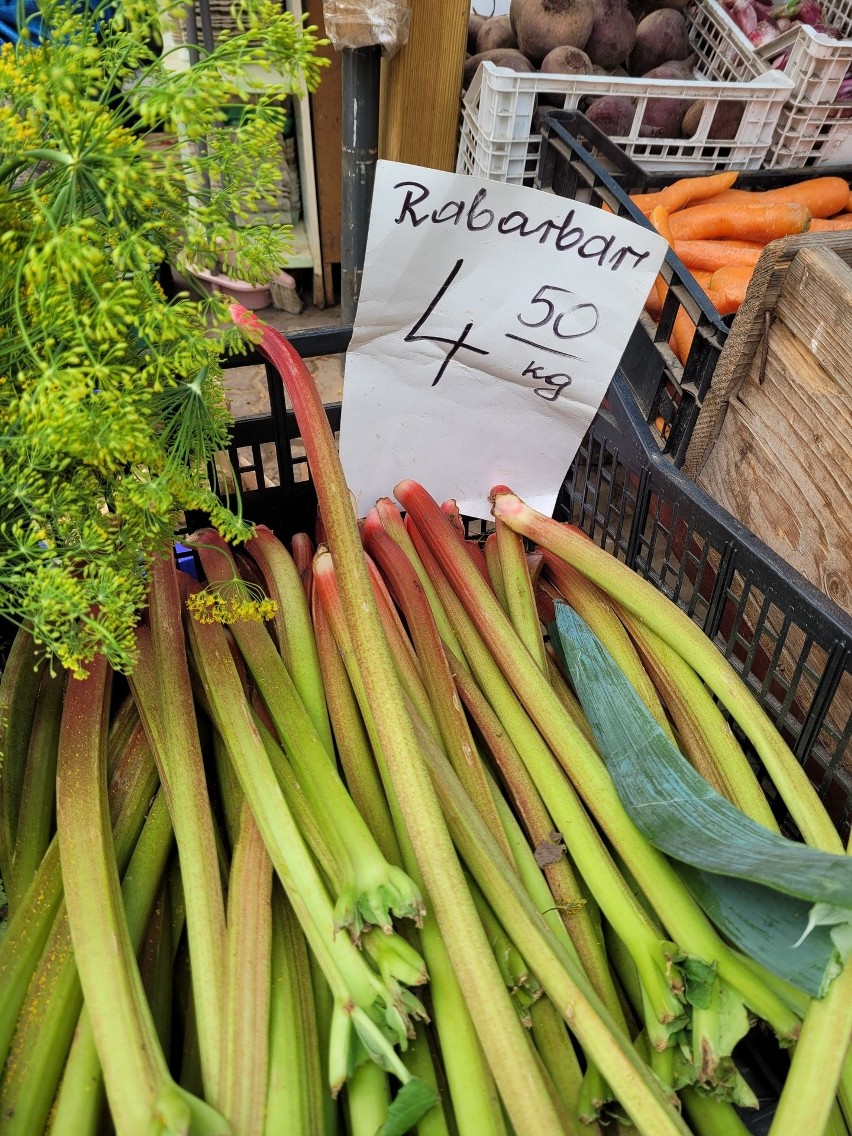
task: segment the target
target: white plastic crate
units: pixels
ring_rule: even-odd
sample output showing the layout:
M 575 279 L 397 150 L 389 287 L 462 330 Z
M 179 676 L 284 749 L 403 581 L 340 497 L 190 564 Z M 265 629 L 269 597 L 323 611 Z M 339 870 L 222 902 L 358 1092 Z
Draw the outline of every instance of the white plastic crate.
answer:
M 756 169 L 764 165 L 782 108 L 790 95 L 791 82 L 778 71 L 740 51 L 734 39 L 726 33 L 727 18 L 722 12 L 716 19 L 711 15 L 690 30 L 691 42 L 701 64 L 695 82 L 590 75 L 586 76 L 517 73 L 486 63 L 481 66 L 464 97 L 457 172 L 517 184 L 533 182 L 541 141 L 533 120 L 540 95 L 557 96 L 564 109 L 584 109 L 586 99 L 606 95 L 626 96 L 636 103 L 630 133 L 612 139 L 648 171 L 678 170 L 704 173 L 716 169 Z M 706 103 L 698 128 L 692 138 L 650 138 L 639 134 L 648 101 L 673 97 Z M 743 114 L 733 138 L 708 139 L 715 111 L 722 103 L 741 102 Z M 737 70 L 754 71 L 744 80 L 732 81 Z M 712 27 L 713 40 L 705 34 L 704 23 Z M 727 49 L 724 54 L 716 47 L 719 42 Z
M 798 105 L 819 105 L 832 104 L 843 79 L 852 66 L 852 2 L 848 0 L 823 0 L 822 6 L 826 22 L 838 28 L 844 38 L 836 40 L 805 25 L 796 25 L 782 36 L 761 48 L 755 48 L 715 0 L 699 0 L 689 13 L 691 19 L 702 19 L 702 13 L 709 12 L 717 21 L 720 15 L 725 19 L 740 50 L 740 57 L 751 58 L 752 64 L 768 63 L 789 51 L 789 57 L 783 72 L 793 82 L 792 100 Z
M 751 77 L 755 68 L 767 64 L 784 52 L 790 53 L 783 73 L 793 84 L 789 102 L 782 110 L 766 164 L 770 169 L 843 164 L 852 161 L 852 104 L 833 104 L 841 82 L 852 66 L 852 0 L 824 0 L 823 7 L 826 18 L 850 38 L 836 41 L 801 24 L 761 49 L 755 49 L 716 0 L 699 0 L 689 13 L 695 26 L 717 28 L 723 19 L 730 30 L 726 43 L 718 48 L 732 74 L 741 79 Z

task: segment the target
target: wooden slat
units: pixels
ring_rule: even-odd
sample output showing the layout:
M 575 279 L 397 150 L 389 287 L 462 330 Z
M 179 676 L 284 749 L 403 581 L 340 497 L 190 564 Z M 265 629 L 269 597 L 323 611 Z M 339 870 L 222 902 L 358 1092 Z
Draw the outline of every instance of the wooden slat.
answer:
M 460 107 L 460 97 L 470 0 L 411 0 L 412 15 L 408 43 L 384 66 L 380 157 L 450 171 L 455 167 Z
M 830 250 L 823 248 L 805 248 L 797 255 L 788 271 L 776 305 L 776 314 L 806 346 L 812 358 L 838 382 L 831 387 L 834 396 L 850 389 L 848 378 L 852 356 L 852 269 Z
M 330 44 L 318 50 L 318 54 L 329 60 L 329 66 L 323 69 L 319 88 L 310 96 L 311 102 L 323 269 L 327 277 L 325 286 L 327 302 L 332 302 L 332 291 L 330 287 L 330 266 L 341 262 L 341 152 L 342 142 L 341 125 L 342 107 L 341 56 Z M 309 23 L 317 26 L 319 38 L 326 37 L 322 0 L 308 0 L 307 7 Z

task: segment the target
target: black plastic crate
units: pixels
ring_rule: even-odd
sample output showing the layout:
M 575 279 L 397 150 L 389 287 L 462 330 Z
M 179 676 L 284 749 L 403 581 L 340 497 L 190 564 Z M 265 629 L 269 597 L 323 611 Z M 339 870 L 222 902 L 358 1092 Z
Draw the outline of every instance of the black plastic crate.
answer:
M 566 477 L 554 514 L 575 524 L 677 602 L 733 662 L 810 775 L 840 831 L 848 834 L 852 817 L 852 620 L 685 476 L 660 451 L 622 373 L 618 373 L 609 388 L 606 408 L 597 414 Z M 281 379 L 258 355 L 229 360 L 228 365 L 264 364 L 269 388 L 269 414 L 237 421 L 229 453 L 243 488 L 243 508 L 248 519 L 269 525 L 285 541 L 299 530 L 314 532 L 316 502 L 294 417 L 285 407 Z M 294 334 L 290 340 L 304 358 L 346 351 L 352 329 L 342 328 Z M 262 445 L 275 447 L 278 485 L 269 484 L 262 471 Z M 326 408 L 334 430 L 339 428 L 340 406 Z M 780 822 L 789 822 L 779 801 L 775 802 Z
M 658 326 L 644 313 L 629 342 L 620 365 L 660 451 L 680 468 L 685 456 L 701 406 L 710 384 L 733 317 L 721 318 L 705 293 L 676 255 L 669 250 L 661 273 L 671 286 Z M 535 187 L 598 206 L 650 228 L 650 223 L 631 201 L 628 193 L 653 191 L 691 172 L 647 173 L 578 111 L 549 111 L 542 124 L 542 144 Z M 818 167 L 738 173 L 737 188 L 770 189 L 808 178 L 836 174 L 850 180 L 852 167 Z M 682 306 L 697 329 L 686 363 L 683 367 L 668 346 L 677 313 Z

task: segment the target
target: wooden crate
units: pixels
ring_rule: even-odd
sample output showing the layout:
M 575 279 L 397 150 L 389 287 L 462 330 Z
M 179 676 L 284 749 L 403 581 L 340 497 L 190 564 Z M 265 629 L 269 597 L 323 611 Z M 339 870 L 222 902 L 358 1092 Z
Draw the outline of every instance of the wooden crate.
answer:
M 685 468 L 706 491 L 839 606 L 852 613 L 852 303 L 852 234 L 826 233 L 789 238 L 767 248 L 720 357 L 711 390 L 696 427 Z M 852 707 L 852 683 L 847 682 L 840 703 Z M 792 645 L 798 656 L 806 648 L 804 642 Z

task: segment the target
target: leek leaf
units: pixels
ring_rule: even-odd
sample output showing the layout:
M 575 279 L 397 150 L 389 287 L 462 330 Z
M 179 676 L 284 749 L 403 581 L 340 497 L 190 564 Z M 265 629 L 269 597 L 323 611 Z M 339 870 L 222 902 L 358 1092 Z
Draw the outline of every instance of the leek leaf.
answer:
M 623 806 L 639 829 L 654 846 L 690 868 L 681 874 L 707 913 L 736 944 L 774 972 L 819 997 L 836 971 L 839 954 L 847 943 L 852 922 L 852 858 L 826 853 L 784 838 L 747 817 L 711 787 L 683 757 L 654 720 L 623 673 L 582 619 L 567 604 L 559 603 L 549 633 L 569 672 Z M 819 920 L 830 907 L 834 926 L 830 934 Z M 813 919 L 809 911 L 813 904 L 822 905 Z

